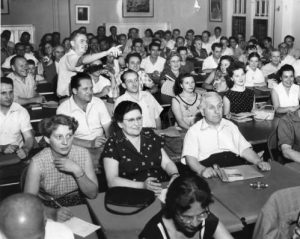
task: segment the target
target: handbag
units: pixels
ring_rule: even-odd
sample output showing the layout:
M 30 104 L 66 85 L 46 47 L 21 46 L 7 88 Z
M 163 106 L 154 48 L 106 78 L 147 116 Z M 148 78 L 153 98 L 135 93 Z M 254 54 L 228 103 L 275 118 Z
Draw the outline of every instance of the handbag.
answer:
M 274 119 L 275 111 L 274 107 L 271 105 L 265 105 L 259 109 L 254 111 L 255 114 L 254 117 L 256 120 L 272 120 Z
M 113 214 L 124 215 L 132 215 L 137 213 L 141 211 L 153 203 L 155 199 L 155 195 L 154 192 L 146 189 L 140 189 L 125 187 L 113 187 L 109 188 L 105 195 L 105 199 L 104 201 L 106 210 Z M 131 208 L 129 211 L 129 206 Z

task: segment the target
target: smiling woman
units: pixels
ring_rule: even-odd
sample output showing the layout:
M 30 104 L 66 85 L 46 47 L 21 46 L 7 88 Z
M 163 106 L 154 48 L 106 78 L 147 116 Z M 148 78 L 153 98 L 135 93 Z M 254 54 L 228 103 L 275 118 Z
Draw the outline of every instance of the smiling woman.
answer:
M 109 187 L 122 186 L 136 188 L 144 188 L 155 192 L 156 195 L 160 194 L 162 187 L 161 182 L 168 181 L 170 177 L 173 178 L 178 175 L 178 171 L 175 165 L 164 151 L 163 146 L 162 139 L 151 130 L 142 127 L 143 124 L 142 111 L 138 104 L 130 101 L 123 101 L 115 108 L 114 116 L 116 127 L 112 135 L 108 140 L 105 146 L 102 156 L 104 160 L 104 167 Z

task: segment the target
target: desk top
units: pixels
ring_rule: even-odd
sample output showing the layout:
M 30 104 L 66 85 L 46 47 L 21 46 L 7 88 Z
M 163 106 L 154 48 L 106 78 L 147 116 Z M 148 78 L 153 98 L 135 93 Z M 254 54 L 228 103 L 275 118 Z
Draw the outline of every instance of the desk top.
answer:
M 217 179 L 209 179 L 208 182 L 215 198 L 220 202 L 227 208 L 232 212 L 236 214 L 240 218 L 245 218 L 247 223 L 254 223 L 261 209 L 272 193 L 280 189 L 296 186 L 300 186 L 300 174 L 276 162 L 272 161 L 271 164 L 272 168 L 270 172 L 263 172 L 265 178 L 247 180 L 234 182 L 230 183 L 224 183 Z M 249 186 L 250 183 L 256 182 L 257 181 L 261 181 L 261 182 L 269 184 L 269 187 L 261 190 L 254 189 Z
M 74 216 L 75 216 L 90 223 L 92 223 L 92 220 L 89 213 L 88 209 L 86 205 L 77 205 L 79 206 L 75 206 L 69 207 L 71 210 Z M 88 239 L 98 239 L 97 234 L 96 232 L 93 233 L 88 236 L 84 238 Z M 78 239 L 83 238 L 77 235 L 74 235 L 75 237 L 75 239 Z
M 248 141 L 252 144 L 256 144 L 265 143 L 267 142 L 268 137 L 272 131 L 276 129 L 279 121 L 279 118 L 276 117 L 272 120 L 257 120 L 253 119 L 252 121 L 237 123 L 239 122 L 233 122 L 236 123 L 240 131 L 247 141 Z
M 116 239 L 117 238 L 136 238 L 149 220 L 161 210 L 162 206 L 161 200 L 157 199 L 148 207 L 142 211 L 136 214 L 132 215 L 116 215 L 106 211 L 104 204 L 104 199 L 105 193 L 100 193 L 96 199 L 92 200 L 88 200 L 88 204 L 102 228 L 104 232 L 108 239 L 112 238 Z M 240 231 L 243 227 L 241 221 L 216 200 L 210 207 L 211 211 L 218 216 L 230 232 Z

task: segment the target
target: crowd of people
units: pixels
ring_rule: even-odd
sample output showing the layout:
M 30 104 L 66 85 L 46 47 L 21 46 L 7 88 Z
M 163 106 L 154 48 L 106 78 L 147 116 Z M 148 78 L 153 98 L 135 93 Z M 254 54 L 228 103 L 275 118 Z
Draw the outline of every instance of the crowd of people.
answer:
M 271 38 L 266 36 L 261 43 L 252 36 L 247 42 L 242 34 L 229 37 L 223 36 L 221 27 L 215 27 L 213 36 L 208 30 L 198 35 L 191 28 L 183 38 L 179 29 L 154 32 L 148 28 L 142 37 L 139 29 L 130 28 L 127 35 L 123 33 L 119 34 L 115 26 L 110 27 L 110 35 L 106 36 L 105 26 L 99 26 L 96 34 L 86 32 L 86 27 L 81 27 L 61 41 L 60 32 L 46 33 L 36 48 L 30 42 L 31 35 L 25 31 L 16 45 L 10 41 L 10 31 L 4 30 L 1 35 L 0 154 L 14 154 L 21 159 L 29 159 L 24 185 L 24 192 L 39 196 L 42 200 L 46 216 L 56 221 L 66 221 L 73 216 L 67 207 L 84 203 L 84 198 L 95 198 L 99 190 L 99 170 L 105 173 L 108 187 L 122 186 L 148 189 L 159 195 L 162 189 L 162 182 L 170 181 L 165 208 L 148 223 L 141 234 L 140 238 L 163 238 L 154 226 L 161 223 L 169 238 L 199 238 L 198 234 L 203 238 L 232 238 L 218 218 L 209 211 L 211 192 L 204 178 L 217 177 L 214 164 L 223 167 L 250 163 L 265 171 L 271 170 L 270 164 L 261 159 L 231 120 L 232 115 L 254 111 L 257 107 L 253 87 L 271 87 L 271 100 L 276 112 L 282 115 L 278 127 L 279 142 L 278 147 L 286 158 L 300 163 L 300 110 L 299 106 L 300 94 L 300 50 L 294 47 L 294 37 L 288 34 L 277 48 L 273 47 Z M 37 85 L 48 83 L 59 103 L 56 115 L 42 120 L 38 126 L 45 144 L 38 154 L 31 155 L 36 140 L 30 122 L 30 115 L 26 109 L 32 104 L 43 104 L 47 99 L 37 92 Z M 164 139 L 160 136 L 165 123 L 161 119 L 163 108 L 158 100 L 163 95 L 171 97 L 169 113 L 174 116 L 176 126 L 185 132 L 181 155 L 181 162 L 174 163 L 164 149 Z M 34 197 L 24 194 L 3 202 L 0 208 L 0 228 L 8 238 L 14 233 L 9 226 L 11 210 L 17 210 L 22 204 L 22 200 L 36 204 L 35 212 L 29 212 L 30 208 L 24 209 L 26 227 L 32 227 L 30 213 L 41 217 L 37 231 L 44 234 L 48 225 L 38 209 L 39 205 Z M 114 102 L 113 112 L 108 111 L 106 101 Z M 23 210 L 19 210 L 14 216 L 21 216 Z M 195 83 L 203 79 L 202 87 Z M 56 201 L 63 207 L 57 206 Z

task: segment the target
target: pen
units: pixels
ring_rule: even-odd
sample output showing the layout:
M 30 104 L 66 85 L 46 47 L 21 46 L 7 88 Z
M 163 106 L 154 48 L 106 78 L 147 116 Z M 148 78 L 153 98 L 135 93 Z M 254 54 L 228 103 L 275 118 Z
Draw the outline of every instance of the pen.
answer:
M 52 197 L 50 197 L 50 200 L 53 201 L 54 204 L 61 208 L 64 207 L 59 203 Z

